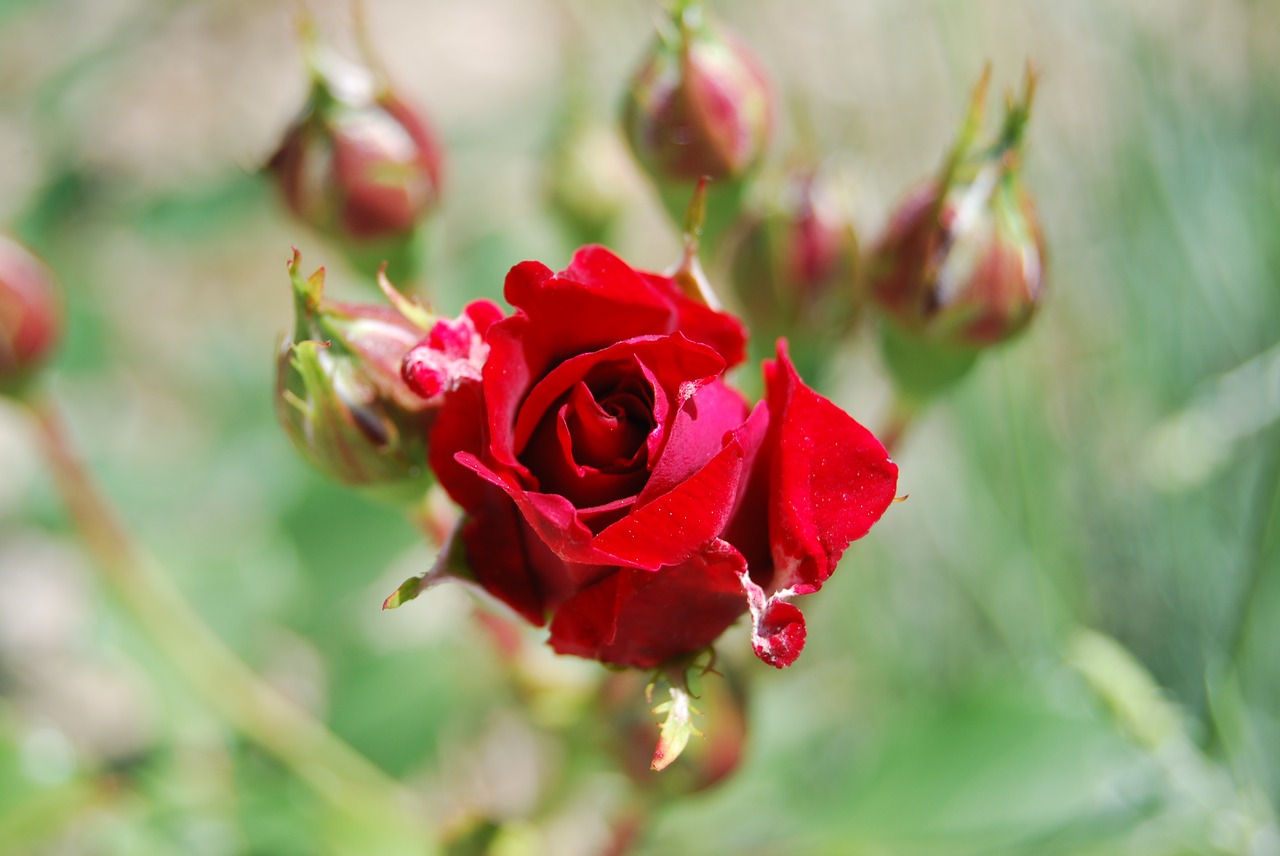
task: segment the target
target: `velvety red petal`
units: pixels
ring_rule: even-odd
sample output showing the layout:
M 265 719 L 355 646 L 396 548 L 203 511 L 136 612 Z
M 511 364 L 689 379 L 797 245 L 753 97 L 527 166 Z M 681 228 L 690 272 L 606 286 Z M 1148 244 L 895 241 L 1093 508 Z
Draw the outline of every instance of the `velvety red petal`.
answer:
M 740 394 L 718 381 L 702 386 L 676 413 L 666 433 L 666 441 L 661 449 L 652 473 L 639 499 L 641 504 L 672 489 L 699 470 L 722 449 L 726 437 L 746 421 L 748 414 L 747 402 Z
M 541 536 L 532 529 L 522 515 L 518 515 L 521 538 L 525 556 L 534 579 L 544 612 L 548 615 L 563 602 L 585 587 L 592 585 L 615 570 L 613 566 L 570 562 L 566 561 L 556 554 Z
M 752 580 L 745 570 L 739 576 L 752 618 L 752 641 L 754 653 L 764 662 L 781 669 L 794 662 L 803 649 L 806 638 L 806 629 L 803 616 L 799 609 L 785 600 L 791 593 L 778 593 L 766 597 L 764 590 Z
M 493 325 L 487 335 L 490 352 L 482 373 L 487 420 L 489 453 L 504 467 L 522 471 L 524 466 L 518 462 L 514 448 L 514 432 L 517 412 L 534 379 L 534 375 L 525 360 L 523 339 L 529 325 L 527 317 L 518 314 Z
M 471 302 L 464 308 L 464 314 L 470 319 L 476 330 L 481 336 L 485 336 L 491 326 L 505 317 L 504 311 L 494 302 L 484 299 L 480 299 Z
M 526 341 L 526 356 L 536 376 L 566 357 L 598 349 L 612 343 L 641 336 L 681 333 L 718 351 L 731 367 L 745 357 L 745 332 L 740 322 L 731 314 L 715 311 L 688 297 L 670 277 L 635 270 L 606 248 L 590 245 L 579 249 L 564 272 L 553 275 L 544 265 L 528 261 L 512 269 L 505 284 L 506 300 L 535 320 L 535 333 Z
M 514 503 L 501 490 L 483 484 L 485 500 L 477 506 L 469 510 L 471 518 L 462 525 L 461 534 L 468 564 L 477 583 L 492 595 L 505 603 L 534 625 L 542 625 L 546 619 L 546 608 L 539 580 L 526 552 L 521 530 L 523 522 Z
M 645 440 L 652 428 L 652 408 L 643 398 L 633 393 L 615 393 L 605 397 L 602 405 L 585 383 L 579 383 L 570 391 L 562 422 L 571 441 L 573 458 L 581 464 L 599 468 L 631 467 L 638 463 L 638 453 L 645 448 Z
M 555 414 L 549 414 L 534 433 L 525 451 L 524 458 L 536 462 L 537 491 L 562 495 L 578 509 L 592 508 L 635 496 L 643 486 L 648 473 L 643 458 L 647 457 L 643 431 L 638 428 L 630 433 L 631 460 L 617 460 L 615 468 L 607 469 L 578 462 L 585 456 L 579 451 L 583 443 L 573 433 L 569 404 L 564 404 Z M 610 438 L 606 436 L 597 440 L 595 452 L 606 453 L 614 447 L 627 445 L 628 436 Z M 624 425 L 611 432 L 616 435 L 626 435 L 630 426 Z
M 686 561 L 720 536 L 729 520 L 750 458 L 764 434 L 767 421 L 766 411 L 758 406 L 745 423 L 729 436 L 721 450 L 700 470 L 665 493 L 635 507 L 630 514 L 602 531 L 592 542 L 595 549 L 615 558 L 618 563 L 638 568 L 653 569 Z
M 577 250 L 569 267 L 562 274 L 550 275 L 544 265 L 526 262 L 511 269 L 505 284 L 505 298 L 534 320 L 525 341 L 526 358 L 536 376 L 566 358 L 639 336 L 668 334 L 676 330 L 676 311 L 666 296 L 654 290 L 636 271 L 603 247 L 589 246 Z
M 500 472 L 490 468 L 470 452 L 460 452 L 456 457 L 457 464 L 471 471 L 485 482 L 502 490 L 516 503 L 524 517 L 537 536 L 566 561 L 600 564 L 618 564 L 611 557 L 598 555 L 590 545 L 594 534 L 581 519 L 579 510 L 564 496 L 526 491 L 517 475 L 505 470 Z
M 452 499 L 466 511 L 470 511 L 485 502 L 485 493 L 482 483 L 466 468 L 457 463 L 456 455 L 461 452 L 480 455 L 486 446 L 485 407 L 482 391 L 479 384 L 469 384 L 444 397 L 429 438 L 429 463 L 438 481 Z
M 753 634 L 753 651 L 764 662 L 777 668 L 784 668 L 794 662 L 802 652 L 806 639 L 806 625 L 801 611 L 791 603 L 776 600 L 769 603 Z
M 652 668 L 678 656 L 695 653 L 709 645 L 747 609 L 738 576 L 746 569 L 742 557 L 724 543 L 715 543 L 682 564 L 651 572 L 623 568 L 577 593 L 554 612 L 549 643 L 558 652 L 639 668 Z
M 672 277 L 651 273 L 642 273 L 650 284 L 667 294 L 676 307 L 676 329 L 691 339 L 711 346 L 721 354 L 730 368 L 744 362 L 746 355 L 746 332 L 741 322 L 731 314 L 714 310 L 686 296 Z
M 631 512 L 595 535 L 575 506 L 564 496 L 526 491 L 516 474 L 491 469 L 473 454 L 459 453 L 457 462 L 508 494 L 514 500 L 531 527 L 564 562 L 615 565 L 651 570 L 687 561 L 720 535 L 732 513 L 746 469 L 766 430 L 767 410 L 758 406 L 746 422 L 730 435 L 722 449 L 702 469 L 670 491 L 641 506 L 632 507 Z
M 650 372 L 656 381 L 672 398 L 672 406 L 679 407 L 702 386 L 719 377 L 724 368 L 724 360 L 712 349 L 678 336 L 643 337 L 615 343 L 607 347 L 566 360 L 541 379 L 520 405 L 512 441 L 512 448 L 518 456 L 538 424 L 557 400 L 595 369 L 615 364 L 619 376 L 639 375 L 641 365 Z
M 774 569 L 770 589 L 793 589 L 797 593 L 813 592 L 829 577 L 849 543 L 865 535 L 892 502 L 896 493 L 898 469 L 878 440 L 852 417 L 802 383 L 789 359 L 784 340 L 778 341 L 778 362 L 767 361 L 764 366 L 770 415 L 769 536 Z

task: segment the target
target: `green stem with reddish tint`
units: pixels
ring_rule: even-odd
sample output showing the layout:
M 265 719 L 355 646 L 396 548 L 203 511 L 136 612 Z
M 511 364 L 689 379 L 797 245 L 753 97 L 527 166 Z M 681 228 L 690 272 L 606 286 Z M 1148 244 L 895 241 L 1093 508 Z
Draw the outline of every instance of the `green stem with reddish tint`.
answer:
M 324 724 L 263 681 L 215 634 L 141 546 L 137 544 L 113 508 L 104 499 L 74 449 L 55 403 L 46 398 L 28 401 L 40 444 L 58 491 L 105 583 L 120 601 L 157 652 L 222 721 L 273 755 L 335 812 L 335 816 L 351 823 L 349 847 L 330 841 L 342 852 L 358 853 L 363 830 L 401 852 L 435 853 L 434 836 L 415 809 L 412 794 L 330 731 Z

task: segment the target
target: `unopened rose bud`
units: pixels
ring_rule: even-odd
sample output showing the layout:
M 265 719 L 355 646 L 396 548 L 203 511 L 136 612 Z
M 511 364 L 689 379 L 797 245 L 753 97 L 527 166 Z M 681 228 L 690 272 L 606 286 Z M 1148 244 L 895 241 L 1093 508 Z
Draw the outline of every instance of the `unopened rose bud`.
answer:
M 576 244 L 607 243 L 616 224 L 626 209 L 632 189 L 619 179 L 627 174 L 630 156 L 612 128 L 606 125 L 590 123 L 577 116 L 569 116 L 553 144 L 548 161 L 546 196 L 549 208 Z
M 714 180 L 739 179 L 756 165 L 765 151 L 772 125 L 772 102 L 766 78 L 757 60 L 738 38 L 705 19 L 697 2 L 678 2 L 669 26 L 660 31 L 657 42 L 635 75 L 626 96 L 623 121 L 627 137 L 640 163 L 660 182 L 691 182 L 705 176 Z
M 1033 205 L 1023 186 L 1019 169 L 1022 140 L 1034 91 L 1034 75 L 1029 71 L 1022 101 L 1009 101 L 1001 134 L 994 143 L 984 148 L 973 144 L 973 134 L 980 113 L 986 78 L 977 87 L 968 123 L 940 177 L 913 191 L 894 213 L 869 262 L 870 297 L 903 332 L 946 346 L 976 349 L 1002 342 L 1025 327 L 1043 295 L 1044 243 Z
M 63 324 L 62 309 L 57 287 L 52 273 L 27 250 L 12 240 L 0 235 L 0 393 L 16 393 L 48 357 L 60 338 Z
M 287 133 L 268 166 L 293 214 L 325 233 L 359 245 L 406 237 L 439 202 L 442 152 L 436 136 L 425 118 L 396 94 L 372 70 L 327 56 L 312 61 L 313 81 L 308 107 Z
M 424 308 L 398 295 L 384 279 L 383 286 L 394 302 L 393 307 L 332 302 L 322 296 L 324 269 L 303 280 L 296 251 L 289 268 L 297 306 L 294 335 L 282 346 L 277 363 L 276 409 L 280 422 L 302 456 L 318 470 L 348 486 L 367 488 L 403 488 L 410 499 L 418 499 L 430 480 L 426 460 L 426 438 L 435 410 L 407 387 L 400 376 L 403 358 L 435 321 Z
M 731 256 L 731 281 L 748 316 L 757 327 L 828 332 L 848 320 L 854 301 L 854 276 L 857 254 L 857 238 L 846 213 L 842 210 L 825 175 L 808 166 L 791 173 L 773 203 L 749 220 Z

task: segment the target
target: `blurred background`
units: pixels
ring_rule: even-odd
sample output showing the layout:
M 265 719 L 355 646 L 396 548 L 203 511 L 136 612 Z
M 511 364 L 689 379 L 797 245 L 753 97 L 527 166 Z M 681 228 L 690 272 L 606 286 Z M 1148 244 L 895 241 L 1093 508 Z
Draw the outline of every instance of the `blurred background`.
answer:
M 896 451 L 905 495 L 807 608 L 807 652 L 785 672 L 743 662 L 750 725 L 739 770 L 716 788 L 655 803 L 632 852 L 726 854 L 1280 854 L 1280 349 L 1280 5 L 1274 0 L 963 0 L 725 0 L 710 5 L 761 57 L 783 102 L 771 165 L 808 146 L 836 159 L 861 241 L 871 243 L 904 190 L 936 169 L 959 124 L 968 91 L 989 59 L 997 92 L 1018 85 L 1028 57 L 1043 74 L 1024 161 L 1049 245 L 1049 295 L 1033 325 L 923 415 Z M 249 665 L 416 796 L 433 830 L 485 819 L 487 840 L 453 852 L 600 854 L 636 799 L 604 747 L 608 724 L 576 725 L 569 715 L 606 675 L 596 664 L 533 655 L 516 687 L 461 589 L 444 587 L 395 612 L 380 613 L 381 599 L 432 559 L 419 533 L 391 511 L 321 479 L 295 455 L 272 415 L 273 356 L 292 313 L 285 263 L 296 244 L 306 269 L 326 265 L 334 296 L 371 300 L 375 291 L 324 238 L 291 220 L 261 169 L 307 96 L 293 3 L 241 0 L 0 0 L 0 227 L 20 236 L 54 268 L 67 294 L 68 336 L 47 380 L 89 465 L 133 531 L 204 620 Z M 276 854 L 416 852 L 372 837 L 342 850 L 332 809 L 288 767 L 235 731 L 174 670 L 95 573 L 54 492 L 22 410 L 0 402 L 0 852 L 7 854 Z M 431 223 L 424 280 L 436 306 L 450 315 L 477 295 L 500 299 L 505 270 L 527 257 L 563 268 L 575 244 L 546 211 L 549 167 L 572 93 L 575 115 L 597 125 L 623 207 L 613 247 L 636 266 L 661 270 L 678 257 L 679 237 L 615 132 L 619 98 L 661 15 L 656 2 L 369 0 L 371 39 L 400 93 L 430 115 L 447 146 L 443 206 Z M 869 335 L 833 352 L 825 392 L 874 430 L 886 417 L 888 389 Z M 322 30 L 350 50 L 350 8 L 313 2 Z M 749 648 L 741 633 L 720 648 Z

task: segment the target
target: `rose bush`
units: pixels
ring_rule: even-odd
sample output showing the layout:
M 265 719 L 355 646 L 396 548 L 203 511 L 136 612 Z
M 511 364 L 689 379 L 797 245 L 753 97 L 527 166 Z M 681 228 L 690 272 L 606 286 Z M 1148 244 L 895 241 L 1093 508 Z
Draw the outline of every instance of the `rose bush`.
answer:
M 686 297 L 673 278 L 634 270 L 602 246 L 579 249 L 567 270 L 557 274 L 538 262 L 523 262 L 508 273 L 504 293 L 515 314 L 489 324 L 489 310 L 442 322 L 405 359 L 405 380 L 424 395 L 444 399 L 431 436 L 431 463 L 442 485 L 465 513 L 439 568 L 466 568 L 474 581 L 536 625 L 550 623 L 550 643 L 556 651 L 644 669 L 705 648 L 742 614 L 751 612 L 754 650 L 762 660 L 779 667 L 792 663 L 805 643 L 804 619 L 789 599 L 820 589 L 849 543 L 865 534 L 895 497 L 897 469 L 873 434 L 799 380 L 780 341 L 776 361 L 764 362 L 766 398 L 754 407 L 724 382 L 725 371 L 744 360 L 745 334 L 738 320 Z

